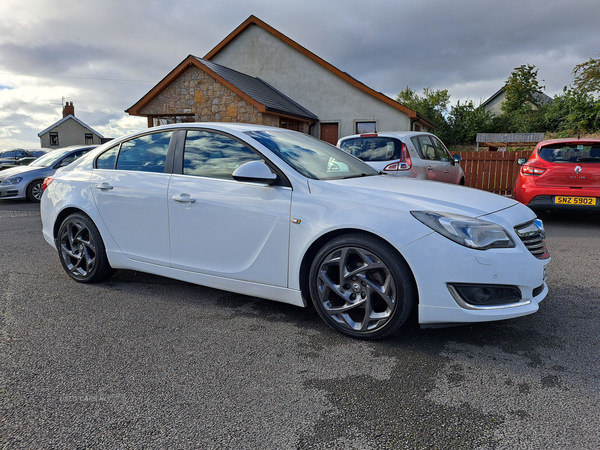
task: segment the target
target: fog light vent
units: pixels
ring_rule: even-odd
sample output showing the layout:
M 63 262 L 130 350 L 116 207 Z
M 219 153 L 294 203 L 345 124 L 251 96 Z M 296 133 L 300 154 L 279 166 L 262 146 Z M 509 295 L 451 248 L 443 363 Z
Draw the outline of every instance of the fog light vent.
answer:
M 474 306 L 481 306 L 485 307 L 506 305 L 521 302 L 522 298 L 521 292 L 519 288 L 515 286 L 505 285 L 484 285 L 462 284 L 450 284 L 463 301 Z

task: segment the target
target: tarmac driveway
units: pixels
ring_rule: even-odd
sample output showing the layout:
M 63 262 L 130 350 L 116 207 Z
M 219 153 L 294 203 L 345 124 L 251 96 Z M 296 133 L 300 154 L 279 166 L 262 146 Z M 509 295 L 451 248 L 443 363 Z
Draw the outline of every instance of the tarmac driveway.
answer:
M 550 293 L 537 314 L 508 321 L 434 330 L 408 326 L 391 339 L 375 342 L 356 341 L 328 329 L 314 311 L 123 270 L 107 282 L 93 285 L 76 284 L 64 273 L 55 252 L 42 239 L 38 206 L 24 202 L 0 202 L 0 448 L 49 448 L 358 449 L 439 448 L 452 449 L 581 449 L 600 448 L 600 274 L 600 218 L 587 215 L 543 214 L 552 258 L 549 277 Z

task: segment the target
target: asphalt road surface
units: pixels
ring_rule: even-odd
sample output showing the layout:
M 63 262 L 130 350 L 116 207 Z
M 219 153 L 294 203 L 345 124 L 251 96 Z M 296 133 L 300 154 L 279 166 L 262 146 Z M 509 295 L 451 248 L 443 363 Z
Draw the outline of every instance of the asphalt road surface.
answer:
M 355 341 L 328 328 L 314 311 L 129 271 L 121 271 L 108 282 L 91 285 L 76 284 L 64 273 L 54 250 L 43 241 L 38 206 L 27 202 L 0 202 L 0 449 L 101 448 L 114 449 L 518 449 L 600 449 L 600 217 L 583 214 L 543 214 L 552 261 L 549 276 L 550 294 L 535 315 L 507 321 L 433 330 L 407 326 L 392 338 L 375 342 Z

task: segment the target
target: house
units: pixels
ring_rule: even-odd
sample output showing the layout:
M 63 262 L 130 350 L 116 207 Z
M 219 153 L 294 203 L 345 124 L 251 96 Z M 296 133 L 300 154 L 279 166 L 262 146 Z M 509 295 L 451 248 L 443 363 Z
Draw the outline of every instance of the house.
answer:
M 100 145 L 103 141 L 103 136 L 75 117 L 74 107 L 73 102 L 66 102 L 63 111 L 63 118 L 38 134 L 40 138 L 42 148 L 49 148 L 53 149 L 65 147 L 72 145 Z
M 490 112 L 492 115 L 497 116 L 503 114 L 502 107 L 505 100 L 506 94 L 505 90 L 506 86 L 504 86 L 483 103 L 481 105 L 485 110 Z M 540 105 L 548 103 L 553 101 L 553 99 L 547 95 L 541 92 L 536 92 L 534 95 L 536 102 L 532 105 L 533 109 L 537 109 Z
M 339 137 L 357 133 L 380 131 L 432 130 L 436 128 L 428 119 L 343 72 L 254 16 L 249 17 L 204 57 L 190 55 L 143 97 L 126 111 L 131 115 L 148 117 L 148 127 L 168 123 L 213 121 L 254 123 L 297 130 L 336 144 Z

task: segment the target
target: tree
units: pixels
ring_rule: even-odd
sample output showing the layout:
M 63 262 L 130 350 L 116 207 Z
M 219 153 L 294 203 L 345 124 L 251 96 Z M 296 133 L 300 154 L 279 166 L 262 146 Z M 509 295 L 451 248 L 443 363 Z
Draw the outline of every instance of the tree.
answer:
M 574 81 L 574 86 L 577 91 L 587 93 L 598 91 L 600 91 L 600 53 L 595 58 L 591 58 L 586 62 L 575 66 L 572 72 L 575 78 Z
M 448 122 L 450 130 L 450 138 L 447 143 L 448 145 L 463 144 L 471 144 L 475 142 L 477 133 L 485 133 L 491 131 L 492 118 L 492 114 L 481 106 L 475 108 L 472 100 L 468 100 L 462 104 L 458 101 L 456 105 L 452 107 L 448 118 Z
M 536 104 L 536 95 L 543 90 L 546 86 L 540 86 L 537 79 L 538 69 L 533 65 L 526 64 L 514 69 L 506 82 L 504 89 L 505 91 L 505 100 L 502 106 L 502 110 L 505 114 L 520 110 L 526 105 L 531 105 Z
M 588 92 L 564 87 L 562 95 L 555 96 L 555 100 L 544 108 L 546 129 L 557 132 L 563 132 L 567 134 L 575 134 L 585 132 L 597 132 L 600 128 L 600 100 L 594 100 L 593 96 Z
M 434 90 L 430 88 L 425 88 L 423 92 L 423 96 L 420 96 L 408 86 L 396 96 L 396 101 L 413 110 L 418 112 L 433 122 L 438 127 L 443 126 L 446 120 L 444 116 L 447 112 L 447 108 L 450 101 L 450 96 L 447 89 L 442 89 Z

